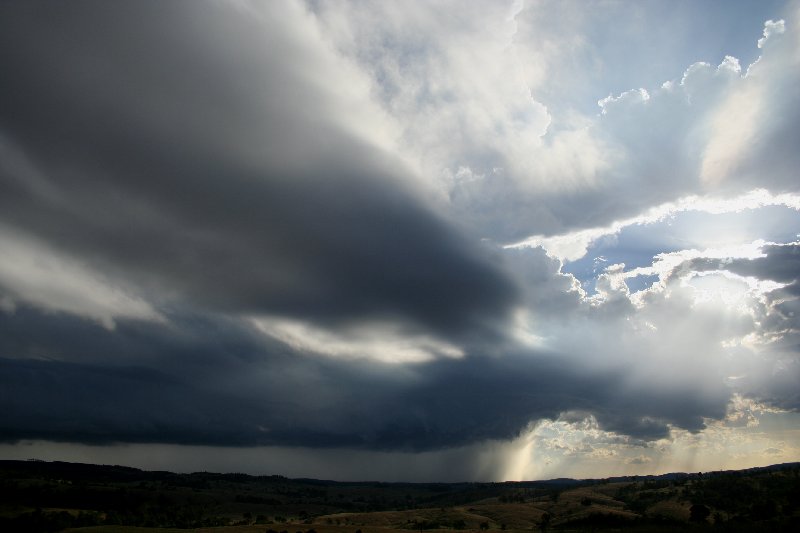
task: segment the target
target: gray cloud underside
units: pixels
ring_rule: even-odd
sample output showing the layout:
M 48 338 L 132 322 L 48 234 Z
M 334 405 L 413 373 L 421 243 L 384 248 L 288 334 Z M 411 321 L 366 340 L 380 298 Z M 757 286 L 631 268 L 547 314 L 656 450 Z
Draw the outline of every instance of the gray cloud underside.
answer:
M 33 310 L 21 309 L 1 323 L 2 354 L 16 354 L 19 358 L 2 360 L 0 367 L 0 405 L 5 412 L 0 433 L 4 441 L 31 438 L 86 442 L 163 442 L 240 445 L 269 444 L 419 450 L 462 445 L 481 440 L 512 438 L 537 418 L 556 418 L 563 411 L 593 412 L 605 428 L 645 439 L 665 437 L 668 423 L 697 431 L 703 427 L 702 417 L 724 416 L 728 391 L 712 385 L 700 395 L 689 386 L 684 390 L 656 391 L 643 386 L 629 387 L 618 372 L 588 373 L 575 370 L 568 360 L 554 354 L 510 353 L 501 358 L 470 353 L 465 361 L 447 359 L 404 368 L 387 364 L 337 361 L 305 355 L 277 342 L 266 345 L 255 333 L 225 320 L 206 317 L 173 317 L 173 327 L 180 326 L 180 335 L 163 326 L 122 320 L 114 332 L 68 315 L 44 315 Z M 58 360 L 30 359 L 35 350 L 58 355 Z M 33 348 L 28 340 L 37 332 L 46 331 Z

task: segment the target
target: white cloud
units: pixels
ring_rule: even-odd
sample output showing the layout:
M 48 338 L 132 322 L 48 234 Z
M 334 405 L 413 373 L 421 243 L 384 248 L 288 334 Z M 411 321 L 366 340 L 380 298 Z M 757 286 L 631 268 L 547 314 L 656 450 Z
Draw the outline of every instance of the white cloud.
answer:
M 341 53 L 359 64 L 372 80 L 372 95 L 402 131 L 399 149 L 429 181 L 428 188 L 437 193 L 441 204 L 471 202 L 468 191 L 449 182 L 463 168 L 482 181 L 507 180 L 523 190 L 570 190 L 591 182 L 600 170 L 607 167 L 605 145 L 587 130 L 588 122 L 577 116 L 569 129 L 548 133 L 552 115 L 531 93 L 531 87 L 524 74 L 526 64 L 537 59 L 537 55 L 522 54 L 516 49 L 517 17 L 522 3 L 486 3 L 465 5 L 460 2 L 434 4 L 399 4 L 317 5 L 315 12 L 327 36 Z
M 585 229 L 550 236 L 536 235 L 514 243 L 505 245 L 506 249 L 533 247 L 541 246 L 552 256 L 565 261 L 575 261 L 585 256 L 590 245 L 603 237 L 615 235 L 625 228 L 636 225 L 649 225 L 665 220 L 678 214 L 690 211 L 713 214 L 737 213 L 747 210 L 755 210 L 768 206 L 784 206 L 800 212 L 800 194 L 790 193 L 773 194 L 765 189 L 755 189 L 744 194 L 731 197 L 705 197 L 694 195 L 685 197 L 673 202 L 667 202 L 647 209 L 639 215 L 614 222 L 606 226 Z M 750 244 L 741 243 L 746 246 Z
M 427 362 L 439 357 L 458 358 L 463 357 L 464 353 L 461 349 L 451 344 L 426 335 L 422 335 L 407 331 L 392 323 L 374 324 L 362 324 L 336 330 L 325 329 L 303 321 L 272 317 L 258 317 L 250 319 L 253 325 L 260 331 L 268 336 L 284 342 L 297 351 L 345 359 L 369 359 L 392 364 Z
M 764 48 L 770 38 L 778 34 L 783 34 L 785 31 L 785 21 L 781 20 L 775 21 L 771 20 L 766 21 L 763 33 L 763 37 L 759 39 L 757 44 L 759 49 Z
M 609 112 L 619 108 L 619 107 L 632 106 L 645 103 L 650 99 L 649 93 L 644 88 L 639 88 L 621 93 L 619 96 L 615 97 L 611 95 L 597 102 L 601 109 L 601 114 L 605 115 Z
M 4 228 L 0 228 L 0 293 L 3 303 L 2 308 L 9 312 L 14 310 L 14 302 L 22 302 L 51 312 L 67 312 L 97 321 L 109 329 L 113 329 L 117 318 L 163 321 L 164 317 L 147 302 L 97 272 L 83 262 L 67 256 L 41 243 Z

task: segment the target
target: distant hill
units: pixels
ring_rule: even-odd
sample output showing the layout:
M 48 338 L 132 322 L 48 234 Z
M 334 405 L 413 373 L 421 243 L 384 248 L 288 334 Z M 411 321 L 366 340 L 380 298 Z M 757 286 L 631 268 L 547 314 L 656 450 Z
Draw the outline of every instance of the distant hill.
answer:
M 0 531 L 142 532 L 149 528 L 218 528 L 215 532 L 238 531 L 245 533 L 385 533 L 389 530 L 540 531 L 664 531 L 690 528 L 723 531 L 800 531 L 800 462 L 734 471 L 631 476 L 581 480 L 570 479 L 493 483 L 411 483 L 351 482 L 202 472 L 187 474 L 141 470 L 129 467 L 41 461 L 0 461 Z

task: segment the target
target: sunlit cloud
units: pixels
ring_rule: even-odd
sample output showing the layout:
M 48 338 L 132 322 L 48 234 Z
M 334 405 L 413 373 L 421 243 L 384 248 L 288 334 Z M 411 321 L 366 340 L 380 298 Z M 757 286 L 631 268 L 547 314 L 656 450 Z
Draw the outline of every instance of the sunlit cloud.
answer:
M 282 341 L 298 351 L 345 359 L 372 359 L 386 363 L 422 363 L 439 357 L 460 358 L 464 356 L 463 351 L 454 345 L 433 338 L 400 329 L 395 324 L 359 324 L 345 330 L 333 331 L 320 328 L 304 322 L 275 318 L 261 318 L 250 319 L 254 326 L 269 337 Z
M 114 329 L 116 319 L 134 319 L 161 322 L 167 320 L 148 301 L 100 273 L 92 269 L 84 262 L 59 252 L 41 243 L 0 226 L 1 252 L 13 261 L 0 261 L 0 308 L 12 313 L 16 307 L 16 303 L 32 305 L 48 312 L 72 313 L 98 322 L 108 329 Z
M 716 215 L 730 213 L 740 213 L 747 210 L 754 211 L 767 206 L 783 206 L 800 212 L 800 196 L 792 193 L 773 194 L 764 189 L 757 189 L 733 198 L 711 198 L 695 196 L 686 197 L 676 202 L 671 202 L 650 208 L 644 214 L 615 222 L 608 226 L 586 229 L 559 235 L 547 236 L 537 235 L 515 243 L 505 245 L 505 248 L 543 247 L 549 254 L 564 261 L 574 261 L 585 256 L 590 245 L 602 238 L 617 234 L 623 229 L 630 226 L 645 226 L 664 221 L 679 214 L 691 211 Z M 702 235 L 704 228 L 698 228 Z

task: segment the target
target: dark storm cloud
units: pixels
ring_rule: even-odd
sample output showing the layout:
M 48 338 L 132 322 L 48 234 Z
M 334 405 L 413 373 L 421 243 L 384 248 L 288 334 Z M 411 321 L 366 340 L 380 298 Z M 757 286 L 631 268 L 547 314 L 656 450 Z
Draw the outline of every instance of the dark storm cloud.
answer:
M 0 406 L 6 414 L 0 429 L 2 440 L 39 439 L 92 443 L 123 442 L 161 442 L 239 446 L 262 445 L 291 445 L 399 450 L 429 450 L 517 436 L 532 421 L 570 411 L 593 412 L 604 428 L 647 440 L 667 436 L 667 423 L 694 430 L 702 429 L 701 416 L 723 416 L 728 390 L 711 386 L 701 394 L 689 387 L 684 390 L 658 391 L 644 384 L 632 388 L 618 372 L 584 373 L 558 354 L 510 353 L 502 357 L 469 354 L 466 360 L 447 359 L 403 368 L 379 363 L 349 362 L 308 356 L 220 317 L 172 316 L 170 326 L 122 320 L 112 332 L 89 321 L 22 308 L 2 322 L 0 353 Z M 31 341 L 37 331 L 47 331 L 34 345 Z
M 562 412 L 579 411 L 593 413 L 604 429 L 643 439 L 661 438 L 668 435 L 668 423 L 695 431 L 703 428 L 702 416 L 717 417 L 723 415 L 728 392 L 711 386 L 705 398 L 688 388 L 684 391 L 648 389 L 644 384 L 631 387 L 624 384 L 625 378 L 617 372 L 583 372 L 575 368 L 574 362 L 552 353 L 529 353 L 521 352 L 499 358 L 475 356 L 466 364 L 443 360 L 435 362 L 425 369 L 427 381 L 404 392 L 389 435 L 389 441 L 407 433 L 406 441 L 417 434 L 433 439 L 437 447 L 487 439 L 507 439 L 517 436 L 529 422 L 545 418 L 556 419 Z M 410 420 L 406 427 L 396 421 Z M 408 416 L 416 410 L 418 416 Z
M 236 405 L 236 416 L 231 418 L 231 401 L 223 395 L 214 394 L 207 390 L 201 392 L 186 382 L 153 370 L 136 367 L 104 367 L 54 361 L 20 360 L 5 360 L 0 369 L 0 380 L 6 412 L 0 431 L 0 438 L 13 441 L 22 438 L 99 443 L 128 442 L 159 442 L 225 444 L 240 442 L 252 428 L 242 427 L 246 420 L 254 418 L 245 405 Z M 28 391 L 36 391 L 36 396 L 31 396 Z
M 114 4 L 100 2 L 48 3 L 3 3 L 0 19 L 0 106 L 0 131 L 6 152 L 27 163 L 28 175 L 9 159 L 0 169 L 0 223 L 34 236 L 67 253 L 84 259 L 94 268 L 136 286 L 148 298 L 174 305 L 173 298 L 227 312 L 288 314 L 323 323 L 369 318 L 406 321 L 448 336 L 479 327 L 488 318 L 501 319 L 515 301 L 515 289 L 489 254 L 466 240 L 415 197 L 399 162 L 357 138 L 341 121 L 338 97 L 324 86 L 308 40 L 292 32 L 291 9 L 261 18 L 220 5 L 185 2 Z

